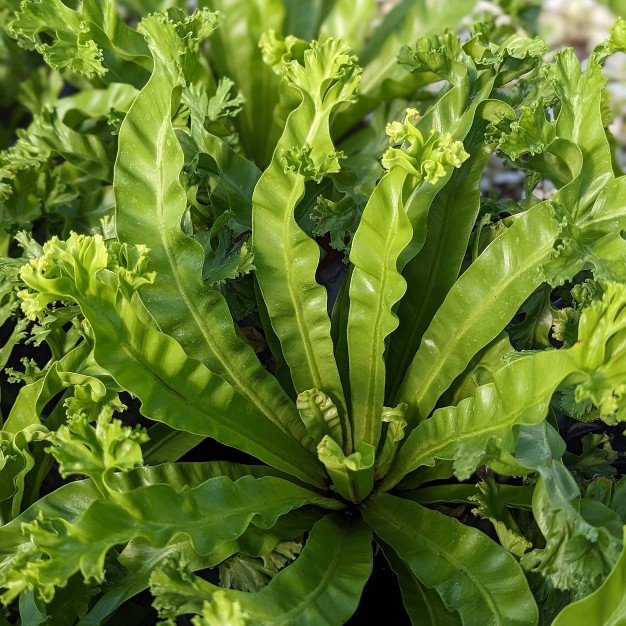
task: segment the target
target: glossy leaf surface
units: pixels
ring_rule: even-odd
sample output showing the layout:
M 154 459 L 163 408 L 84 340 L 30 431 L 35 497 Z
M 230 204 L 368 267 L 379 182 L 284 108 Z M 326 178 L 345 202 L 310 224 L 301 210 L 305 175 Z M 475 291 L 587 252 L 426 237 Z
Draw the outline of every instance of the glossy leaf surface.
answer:
M 364 519 L 372 526 L 375 534 L 391 547 L 402 561 L 423 584 L 437 591 L 448 611 L 458 611 L 463 624 L 468 626 L 489 623 L 505 626 L 516 624 L 536 625 L 538 619 L 537 608 L 521 569 L 514 557 L 477 530 L 464 526 L 454 519 L 411 502 L 386 494 L 380 494 L 369 499 L 363 508 Z

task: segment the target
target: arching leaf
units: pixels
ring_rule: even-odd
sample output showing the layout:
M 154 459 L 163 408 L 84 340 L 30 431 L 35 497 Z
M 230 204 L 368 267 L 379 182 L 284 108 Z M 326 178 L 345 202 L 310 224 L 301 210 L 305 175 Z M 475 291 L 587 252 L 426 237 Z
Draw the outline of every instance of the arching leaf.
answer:
M 375 534 L 388 544 L 422 584 L 436 590 L 448 611 L 458 611 L 464 626 L 482 626 L 486 623 L 502 626 L 536 626 L 538 619 L 537 607 L 521 568 L 513 556 L 479 530 L 464 526 L 457 520 L 409 501 L 386 494 L 378 494 L 367 501 L 363 508 L 364 519 L 370 524 Z

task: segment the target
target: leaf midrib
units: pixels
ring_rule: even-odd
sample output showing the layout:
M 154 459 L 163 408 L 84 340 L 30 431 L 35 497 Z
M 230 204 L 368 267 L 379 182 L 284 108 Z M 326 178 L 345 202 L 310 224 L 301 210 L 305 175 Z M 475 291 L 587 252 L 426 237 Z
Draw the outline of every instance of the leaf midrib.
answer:
M 242 395 L 255 404 L 262 413 L 285 433 L 291 435 L 286 427 L 281 421 L 276 419 L 273 412 L 259 393 L 260 385 L 243 385 L 239 377 L 235 372 L 229 358 L 213 340 L 211 333 L 202 325 L 200 315 L 186 288 L 186 281 L 182 280 L 177 264 L 167 237 L 167 219 L 165 215 L 165 204 L 163 194 L 163 182 L 166 177 L 164 170 L 164 147 L 171 122 L 166 120 L 161 126 L 155 142 L 157 149 L 156 159 L 159 165 L 157 172 L 158 182 L 156 192 L 157 208 L 159 220 L 159 232 L 168 263 L 178 292 L 181 296 L 186 308 L 190 312 L 193 322 L 198 329 L 206 344 L 219 361 L 228 376 L 228 382 Z
M 343 529 L 340 546 L 335 546 L 336 548 L 328 565 L 324 570 L 324 573 L 318 585 L 302 598 L 300 602 L 298 603 L 285 613 L 281 614 L 278 618 L 265 622 L 267 624 L 292 624 L 296 622 L 289 621 L 289 618 L 301 615 L 304 611 L 303 607 L 311 604 L 314 600 L 320 596 L 329 585 L 333 577 L 336 565 L 340 561 L 343 546 L 347 537 L 347 529 Z
M 385 514 L 386 512 L 382 506 L 377 506 L 376 509 L 377 514 L 398 531 L 403 533 L 410 543 L 420 541 L 429 548 L 431 552 L 438 555 L 443 558 L 457 570 L 463 572 L 469 581 L 474 583 L 474 587 L 478 590 L 480 595 L 484 598 L 485 602 L 490 609 L 492 614 L 496 619 L 496 624 L 504 626 L 503 617 L 499 611 L 496 603 L 489 592 L 486 586 L 482 585 L 479 578 L 471 575 L 471 570 L 465 566 L 462 562 L 455 559 L 453 555 L 442 550 L 441 546 L 435 543 L 422 534 L 416 535 L 415 530 L 402 523 L 402 520 Z M 405 559 L 403 560 L 418 579 L 421 580 L 418 575 Z M 458 608 L 452 610 L 458 611 Z
M 433 408 L 429 406 L 426 412 L 422 405 L 424 396 L 428 397 L 431 382 L 438 377 L 440 372 L 457 346 L 461 337 L 476 327 L 477 321 L 486 316 L 484 309 L 501 299 L 501 294 L 522 275 L 531 270 L 540 267 L 547 253 L 552 249 L 553 241 L 549 240 L 538 252 L 537 256 L 533 255 L 528 262 L 518 266 L 517 271 L 507 273 L 506 279 L 498 284 L 500 289 L 489 291 L 485 298 L 481 299 L 479 304 L 471 309 L 470 314 L 461 326 L 449 336 L 447 341 L 421 379 L 417 391 L 409 401 L 411 407 L 419 410 L 422 418 L 427 416 L 422 414 L 428 412 Z M 401 389 L 399 396 L 405 396 Z M 437 400 L 439 396 L 436 397 L 430 404 Z M 428 331 L 423 335 L 426 339 Z
M 387 231 L 384 248 L 384 271 L 382 271 L 379 279 L 380 283 L 380 292 L 381 297 L 376 300 L 377 307 L 373 325 L 374 331 L 374 339 L 370 353 L 370 361 L 373 365 L 369 370 L 366 411 L 363 418 L 363 426 L 361 434 L 364 441 L 373 445 L 377 443 L 374 439 L 374 424 L 377 417 L 373 412 L 375 407 L 376 389 L 380 384 L 384 384 L 385 363 L 382 357 L 384 349 L 384 337 L 382 341 L 383 350 L 380 349 L 381 340 L 381 329 L 383 317 L 386 310 L 386 286 L 389 281 L 389 274 L 394 271 L 402 278 L 393 265 L 389 263 L 389 257 L 392 252 L 391 248 L 398 228 L 399 218 L 398 211 L 403 208 L 397 206 L 393 213 L 393 221 Z M 378 279 L 378 277 L 371 274 L 359 266 L 358 271 Z M 379 381 L 379 373 L 381 362 L 383 374 L 381 383 Z M 355 448 L 359 442 L 358 437 L 355 437 Z M 391 315 L 393 316 L 392 307 L 389 307 Z M 357 416 L 353 416 L 353 420 L 357 420 Z M 402 197 L 398 197 L 399 204 Z

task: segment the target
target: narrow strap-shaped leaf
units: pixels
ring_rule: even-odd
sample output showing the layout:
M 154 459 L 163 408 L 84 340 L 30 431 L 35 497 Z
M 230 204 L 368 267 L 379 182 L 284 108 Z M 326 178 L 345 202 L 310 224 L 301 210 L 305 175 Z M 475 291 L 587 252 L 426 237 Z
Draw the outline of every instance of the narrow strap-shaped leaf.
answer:
M 387 401 L 393 402 L 407 367 L 419 346 L 419 342 L 431 319 L 458 275 L 467 244 L 480 204 L 479 182 L 492 150 L 484 141 L 485 121 L 514 113 L 501 102 L 489 99 L 497 74 L 493 71 L 479 72 L 471 58 L 463 53 L 459 39 L 450 32 L 443 36 L 418 40 L 415 48 L 403 49 L 402 60 L 407 67 L 424 71 L 429 69 L 450 83 L 450 89 L 426 112 L 417 125 L 425 137 L 431 129 L 441 133 L 450 133 L 455 140 L 461 140 L 470 157 L 460 168 L 432 185 L 419 188 L 406 206 L 414 229 L 413 240 L 402 255 L 401 269 L 407 282 L 407 295 L 398 306 L 399 328 L 391 337 L 389 348 L 389 360 L 393 365 L 388 378 Z
M 479 530 L 464 526 L 457 520 L 409 501 L 386 494 L 380 494 L 369 499 L 363 506 L 363 516 L 378 536 L 393 549 L 411 571 L 423 584 L 436 590 L 449 611 L 458 611 L 464 626 L 483 626 L 487 623 L 497 626 L 535 626 L 538 621 L 538 610 L 521 568 L 513 556 Z
M 534 207 L 524 214 L 502 235 L 496 239 L 459 279 L 454 285 L 423 336 L 419 349 L 407 371 L 396 400 L 408 403 L 406 416 L 409 423 L 425 419 L 440 396 L 465 368 L 475 353 L 498 335 L 530 293 L 543 281 L 542 264 L 547 263 L 561 228 L 559 221 L 548 205 L 543 203 Z
M 377 4 L 375 0 L 336 0 L 332 8 L 325 17 L 320 27 L 320 38 L 331 37 L 342 39 L 358 54 L 365 42 L 368 34 L 372 27 L 372 23 L 377 15 Z
M 354 267 L 350 279 L 349 296 L 350 300 L 347 331 L 351 401 L 352 430 L 355 449 L 363 441 L 374 446 L 378 445 L 382 424 L 381 420 L 385 391 L 385 363 L 383 358 L 386 338 L 399 324 L 393 308 L 406 291 L 406 282 L 397 269 L 397 262 L 401 252 L 411 240 L 412 232 L 411 224 L 404 210 L 403 189 L 407 171 L 397 166 L 386 174 L 377 186 L 366 206 L 351 246 L 350 260 Z
M 388 488 L 396 484 L 408 473 L 420 465 L 433 465 L 436 458 L 454 460 L 455 475 L 460 478 L 468 478 L 481 463 L 498 460 L 501 452 L 513 452 L 516 436 L 514 426 L 540 424 L 545 418 L 553 392 L 565 380 L 578 383 L 576 397 L 582 400 L 589 398 L 600 408 L 602 417 L 613 418 L 623 410 L 618 391 L 626 378 L 623 353 L 623 338 L 626 325 L 626 291 L 624 284 L 606 282 L 602 301 L 596 301 L 584 309 L 580 318 L 578 340 L 571 348 L 556 350 L 552 349 L 523 354 L 493 374 L 493 382 L 477 387 L 472 396 L 463 400 L 456 406 L 437 409 L 431 418 L 422 422 L 414 429 L 399 453 L 381 488 Z
M 415 80 L 397 63 L 398 53 L 403 45 L 411 45 L 418 37 L 426 37 L 443 32 L 448 29 L 456 31 L 461 19 L 468 14 L 476 0 L 458 0 L 453 3 L 441 3 L 434 0 L 402 0 L 387 14 L 360 51 L 359 62 L 364 68 L 363 81 L 357 105 L 341 113 L 333 124 L 333 130 L 337 136 L 341 135 L 376 107 L 380 102 L 402 94 L 407 96 L 419 86 L 437 80 L 433 74 L 424 72 Z
M 297 403 L 297 394 L 294 387 L 289 367 L 284 357 L 280 342 L 273 329 L 267 308 L 262 296 L 257 280 L 254 280 L 254 287 L 258 313 L 261 321 L 265 339 L 270 350 L 275 363 L 275 370 L 274 374 L 282 388 L 293 401 Z
M 303 40 L 308 41 L 318 38 L 320 24 L 335 4 L 336 0 L 282 0 L 285 10 L 285 16 L 282 32 L 286 35 L 292 35 Z
M 480 146 L 470 140 L 464 143 L 470 154 L 468 161 L 452 173 L 451 178 L 433 199 L 426 216 L 416 226 L 426 235 L 418 254 L 408 262 L 403 271 L 407 284 L 407 294 L 402 300 L 397 311 L 400 327 L 390 340 L 389 361 L 393 365 L 392 376 L 389 382 L 388 403 L 393 404 L 404 375 L 420 344 L 421 337 L 428 326 L 434 314 L 457 277 L 465 248 L 459 241 L 468 240 L 480 200 L 479 182 L 492 150 L 486 146 Z
M 236 540 L 223 545 L 218 551 L 209 557 L 201 557 L 194 552 L 187 539 L 179 537 L 164 547 L 155 547 L 143 538 L 133 539 L 118 559 L 123 568 L 101 585 L 101 594 L 80 622 L 80 626 L 99 626 L 122 603 L 147 587 L 150 574 L 169 554 L 181 554 L 194 568 L 212 567 L 238 550 L 243 550 L 252 554 L 257 548 L 263 553 L 272 550 L 277 541 L 287 538 L 295 538 L 310 528 L 322 513 L 321 509 L 307 507 L 284 514 L 270 530 L 264 530 L 251 526 Z M 196 487 L 211 478 L 226 476 L 234 481 L 244 476 L 253 476 L 257 478 L 274 475 L 275 470 L 267 466 L 245 466 L 226 462 L 192 463 L 178 462 L 137 468 L 128 472 L 111 475 L 109 484 L 112 488 L 123 492 L 156 484 L 169 484 L 177 490 Z M 24 540 L 20 530 L 21 524 L 31 522 L 38 518 L 62 518 L 73 525 L 93 501 L 102 496 L 90 479 L 72 482 L 41 498 L 13 523 L 0 529 L 0 563 L 15 554 Z M 58 613 L 54 604 L 48 611 L 54 619 L 64 619 Z
M 583 231 L 587 231 L 596 235 L 603 234 L 608 234 L 617 230 L 623 230 L 626 226 L 626 211 L 623 210 L 626 205 L 626 177 L 622 176 L 608 183 L 598 197 L 591 208 L 588 215 L 580 222 Z
M 29 311 L 55 299 L 76 300 L 93 331 L 95 339 L 94 358 L 116 381 L 123 388 L 140 399 L 144 415 L 175 428 L 199 435 L 209 436 L 249 453 L 306 481 L 323 484 L 323 473 L 316 461 L 299 442 L 263 414 L 244 396 L 198 361 L 191 359 L 174 339 L 143 323 L 127 297 L 133 300 L 132 289 L 150 280 L 139 273 L 146 262 L 145 250 L 127 249 L 119 258 L 136 264 L 134 271 L 116 266 L 115 271 L 105 270 L 109 257 L 101 237 L 86 237 L 73 234 L 67 243 L 52 239 L 44 248 L 46 254 L 22 269 L 22 279 L 37 293 L 22 293 L 23 305 Z M 101 272 L 104 283 L 96 275 Z
M 83 310 L 97 334 L 95 355 L 98 362 L 109 371 L 121 386 L 142 400 L 142 411 L 150 418 L 198 435 L 208 436 L 245 451 L 308 482 L 314 473 L 319 477 L 321 473 L 313 458 L 290 436 L 270 421 L 227 383 L 213 374 L 198 362 L 188 358 L 174 340 L 143 325 L 129 314 L 123 315 L 128 334 L 115 336 L 110 333 L 116 328 L 99 321 L 96 313 L 83 305 Z
M 499 50 L 500 61 L 487 68 L 464 52 L 459 38 L 448 32 L 444 35 L 420 39 L 414 47 L 402 49 L 401 60 L 405 66 L 419 72 L 430 70 L 450 83 L 451 87 L 425 114 L 418 124 L 425 137 L 429 127 L 439 132 L 449 132 L 455 140 L 461 140 L 470 157 L 448 180 L 444 180 L 434 189 L 420 190 L 411 219 L 414 226 L 414 240 L 406 251 L 411 253 L 403 264 L 403 274 L 407 281 L 407 295 L 398 306 L 399 328 L 390 340 L 389 359 L 392 363 L 387 394 L 388 403 L 393 404 L 404 374 L 419 347 L 422 336 L 459 275 L 470 237 L 480 207 L 480 181 L 493 149 L 484 139 L 487 122 L 515 116 L 514 110 L 497 98 L 491 98 L 494 86 L 500 81 L 511 55 L 528 66 L 538 63 L 541 49 L 530 52 L 526 47 L 534 41 L 520 38 L 517 44 L 521 49 L 516 52 L 503 47 Z M 524 72 L 521 66 L 516 73 Z
M 254 623 L 271 626 L 298 624 L 313 624 L 321 626 L 337 626 L 345 623 L 357 607 L 363 587 L 372 570 L 371 531 L 360 519 L 330 515 L 319 521 L 312 530 L 301 554 L 294 563 L 279 572 L 264 589 L 256 593 L 249 593 L 219 588 L 197 577 L 190 581 L 184 579 L 174 571 L 155 573 L 152 578 L 152 591 L 158 598 L 164 594 L 169 606 L 178 604 L 177 610 L 200 613 L 204 607 L 210 608 L 213 603 L 224 602 L 231 606 L 238 605 L 240 611 L 247 614 Z
M 66 97 L 59 99 L 55 105 L 54 109 L 63 120 L 69 111 L 77 110 L 87 117 L 103 119 L 107 118 L 112 108 L 123 112 L 127 112 L 138 92 L 133 86 L 123 83 L 112 83 L 104 89 L 88 89 L 74 93 Z
M 349 267 L 343 280 L 336 298 L 331 314 L 331 337 L 333 342 L 335 358 L 344 390 L 344 396 L 349 407 L 351 401 L 350 387 L 349 378 L 349 363 L 347 341 L 347 328 L 349 309 L 349 288 L 352 269 L 353 268 Z
M 124 568 L 124 573 L 111 581 L 106 580 L 101 586 L 101 593 L 87 615 L 81 618 L 77 626 L 99 626 L 124 602 L 140 592 L 148 588 L 150 577 L 154 571 L 162 566 L 164 560 L 174 555 L 176 559 L 186 562 L 191 570 L 212 568 L 238 552 L 253 556 L 267 555 L 272 552 L 280 541 L 298 539 L 309 530 L 324 513 L 320 508 L 306 507 L 285 514 L 269 529 L 259 529 L 252 525 L 235 541 L 227 542 L 209 556 L 199 556 L 184 539 L 160 548 L 155 547 L 145 540 L 140 538 L 131 541 L 118 558 Z
M 623 542 L 624 548 L 617 563 L 602 585 L 594 592 L 585 598 L 566 607 L 560 612 L 552 623 L 552 626 L 569 626 L 576 623 L 584 624 L 588 626 L 623 626 L 626 622 L 626 596 L 624 592 L 626 585 L 626 527 L 625 525 Z
M 268 310 L 272 325 L 281 343 L 284 356 L 291 369 L 294 385 L 297 393 L 315 388 L 329 395 L 343 417 L 343 445 L 350 440 L 343 391 L 333 352 L 325 289 L 315 281 L 315 273 L 319 259 L 319 247 L 299 227 L 294 217 L 294 209 L 304 193 L 307 177 L 319 181 L 325 173 L 338 171 L 339 164 L 329 131 L 329 118 L 335 107 L 353 98 L 358 82 L 358 70 L 345 45 L 330 39 L 321 44 L 314 42 L 304 54 L 304 66 L 295 59 L 284 63 L 283 73 L 289 84 L 302 94 L 302 102 L 289 114 L 284 132 L 274 153 L 271 164 L 259 180 L 253 196 L 253 245 L 255 252 L 256 276 Z
M 221 76 L 229 76 L 244 95 L 246 105 L 235 121 L 246 154 L 253 158 L 257 165 L 262 168 L 266 166 L 273 147 L 267 144 L 272 128 L 272 118 L 275 104 L 278 102 L 279 80 L 270 67 L 264 63 L 259 44 L 262 35 L 271 30 L 281 33 L 285 11 L 281 0 L 200 0 L 198 7 L 207 7 L 221 14 L 221 24 L 212 41 L 211 50 L 211 59 Z
M 453 613 L 447 610 L 437 592 L 423 585 L 403 560 L 387 545 L 382 546 L 385 557 L 391 566 L 398 579 L 405 608 L 414 626 L 460 626 L 462 622 L 458 613 Z
M 559 139 L 560 150 L 569 145 L 567 167 L 569 180 L 548 203 L 542 203 L 530 209 L 488 247 L 452 287 L 422 338 L 420 347 L 407 372 L 397 400 L 409 403 L 407 419 L 424 419 L 432 409 L 440 395 L 465 368 L 473 356 L 499 333 L 529 295 L 545 280 L 558 285 L 570 278 L 583 268 L 585 262 L 589 260 L 605 272 L 610 272 L 610 265 L 603 269 L 602 250 L 598 250 L 596 259 L 593 246 L 585 246 L 578 228 L 590 239 L 605 233 L 611 214 L 614 230 L 624 219 L 617 216 L 620 209 L 598 208 L 596 220 L 582 213 L 578 224 L 572 224 L 572 217 L 557 206 L 560 201 L 566 202 L 579 188 L 584 170 L 584 152 L 569 141 Z M 550 252 L 563 232 L 565 241 L 573 243 L 571 249 L 566 245 L 561 250 Z M 554 202 L 556 213 L 550 216 L 546 208 Z M 557 141 L 548 150 L 557 150 Z M 606 220 L 601 217 L 601 211 L 606 211 Z M 489 274 L 490 282 L 484 279 Z
M 120 129 L 119 152 L 115 169 L 116 226 L 119 240 L 132 244 L 145 244 L 151 249 L 150 264 L 156 275 L 155 283 L 142 291 L 142 300 L 162 331 L 176 338 L 190 357 L 200 360 L 211 370 L 227 381 L 254 404 L 256 409 L 300 440 L 306 440 L 306 434 L 293 404 L 282 391 L 278 383 L 262 366 L 251 348 L 239 337 L 225 300 L 218 290 L 204 285 L 201 278 L 205 254 L 200 243 L 183 233 L 180 223 L 187 206 L 185 191 L 179 180 L 184 157 L 172 125 L 172 97 L 184 76 L 178 57 L 186 51 L 184 42 L 175 31 L 175 25 L 161 16 L 153 16 L 141 22 L 155 59 L 152 76 L 134 102 Z
M 205 437 L 174 429 L 163 423 L 157 423 L 150 427 L 147 432 L 149 439 L 142 447 L 142 455 L 145 462 L 151 464 L 162 463 L 176 461 L 203 441 Z
M 256 479 L 248 475 L 234 482 L 226 477 L 211 478 L 194 488 L 178 490 L 169 484 L 156 484 L 138 488 L 130 492 L 116 493 L 113 499 L 96 499 L 72 524 L 60 518 L 32 521 L 23 527 L 25 543 L 31 542 L 28 549 L 18 551 L 4 563 L 0 578 L 0 586 L 11 587 L 2 599 L 13 598 L 23 589 L 36 588 L 41 597 L 49 601 L 54 594 L 55 587 L 64 585 L 71 576 L 80 571 L 86 579 L 104 580 L 104 556 L 115 545 L 128 543 L 132 538 L 145 537 L 156 547 L 166 546 L 182 532 L 199 555 L 208 555 L 242 535 L 251 523 L 260 528 L 271 528 L 281 515 L 308 504 L 327 504 L 335 508 L 338 502 L 323 498 L 290 482 L 272 477 Z M 22 569 L 27 561 L 29 569 Z
M 194 488 L 212 478 L 225 476 L 235 481 L 245 476 L 260 478 L 268 476 L 289 477 L 268 466 L 258 465 L 245 465 L 222 461 L 204 463 L 190 462 L 165 463 L 159 465 L 138 467 L 123 473 L 115 473 L 109 477 L 109 486 L 113 489 L 122 492 L 156 484 L 168 484 L 180 492 L 185 488 Z M 102 497 L 101 493 L 91 479 L 72 481 L 43 496 L 25 511 L 20 514 L 19 518 L 0 528 L 0 554 L 7 556 L 13 554 L 22 541 L 20 527 L 22 523 L 31 522 L 39 517 L 46 518 L 60 517 L 72 524 L 79 518 L 92 502 Z
M 101 623 L 119 604 L 147 587 L 149 575 L 168 554 L 181 553 L 199 568 L 213 566 L 240 549 L 250 553 L 269 544 L 269 551 L 283 532 L 294 533 L 286 536 L 295 537 L 310 528 L 320 513 L 320 509 L 307 508 L 287 513 L 267 532 L 250 526 L 239 539 L 222 545 L 218 553 L 209 558 L 198 556 L 189 545 L 188 541 L 180 538 L 162 548 L 153 547 L 143 539 L 133 540 L 120 559 L 127 573 L 111 581 L 107 580 L 102 587 L 102 595 L 81 622 L 81 626 L 95 626 Z M 168 463 L 156 466 L 140 467 L 125 473 L 116 474 L 110 477 L 110 487 L 120 491 L 128 491 L 156 484 L 167 484 L 179 491 L 189 488 L 194 488 L 212 478 L 227 476 L 233 481 L 245 476 L 260 478 L 277 474 L 275 470 L 266 466 L 246 466 L 225 462 L 193 463 Z M 0 528 L 0 566 L 7 559 L 12 557 L 24 542 L 21 525 L 42 517 L 46 519 L 61 518 L 73 525 L 93 502 L 102 496 L 92 480 L 82 480 L 67 484 L 41 498 L 15 521 Z M 302 530 L 294 532 L 294 520 L 298 524 L 304 523 Z M 307 525 L 307 519 L 313 520 Z
M 476 501 L 476 497 L 480 492 L 480 483 L 473 485 L 453 483 L 420 488 L 413 491 L 406 491 L 402 493 L 402 497 L 421 504 L 450 503 L 468 503 Z M 531 511 L 534 486 L 524 486 L 499 484 L 499 497 L 507 506 Z
M 495 373 L 493 383 L 478 387 L 472 396 L 461 401 L 457 406 L 447 407 L 436 410 L 430 418 L 420 423 L 411 433 L 400 450 L 389 473 L 383 482 L 382 488 L 388 488 L 396 484 L 407 473 L 422 465 L 432 466 L 436 459 L 455 460 L 455 474 L 467 478 L 492 453 L 499 449 L 511 451 L 515 448 L 514 426 L 520 424 L 536 424 L 544 420 L 554 391 L 565 378 L 580 368 L 576 350 L 550 350 L 521 357 Z

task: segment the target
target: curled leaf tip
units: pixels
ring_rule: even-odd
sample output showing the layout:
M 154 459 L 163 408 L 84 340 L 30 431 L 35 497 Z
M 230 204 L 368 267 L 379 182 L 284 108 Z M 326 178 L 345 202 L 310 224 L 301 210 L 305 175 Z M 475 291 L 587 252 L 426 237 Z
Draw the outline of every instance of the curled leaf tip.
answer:
M 450 133 L 439 133 L 432 128 L 426 140 L 416 125 L 420 118 L 417 110 L 413 108 L 408 108 L 403 122 L 394 121 L 387 125 L 386 130 L 392 144 L 400 147 L 390 147 L 383 156 L 382 165 L 387 171 L 396 166 L 401 167 L 420 181 L 424 180 L 431 184 L 435 184 L 442 178 L 446 176 L 446 165 L 457 169 L 470 157 L 464 149 L 462 141 L 454 141 Z
M 325 466 L 336 490 L 342 497 L 355 503 L 360 502 L 370 494 L 373 487 L 374 477 L 375 447 L 363 441 L 359 443 L 356 451 L 349 455 L 345 455 L 338 443 L 330 435 L 325 435 L 318 445 L 317 449 L 318 457 Z
M 249 622 L 249 614 L 243 610 L 239 601 L 230 599 L 224 591 L 216 591 L 213 595 L 210 602 L 205 600 L 202 609 L 202 613 L 192 619 L 193 626 L 246 626 Z
M 306 429 L 309 434 L 314 441 L 320 441 L 326 435 L 330 435 L 341 441 L 341 422 L 338 410 L 331 398 L 326 394 L 316 389 L 312 389 L 300 393 L 297 398 L 296 405 Z

